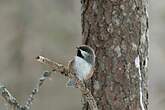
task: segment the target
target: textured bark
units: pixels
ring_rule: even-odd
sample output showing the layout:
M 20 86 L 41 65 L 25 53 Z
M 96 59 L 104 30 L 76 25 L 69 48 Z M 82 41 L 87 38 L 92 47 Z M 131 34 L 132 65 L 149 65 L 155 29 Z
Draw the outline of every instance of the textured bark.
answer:
M 89 45 L 95 50 L 96 56 L 96 69 L 94 75 L 87 85 L 88 85 L 91 91 L 97 102 L 99 110 L 147 110 L 148 100 L 147 74 L 148 50 L 148 17 L 146 9 L 146 4 L 147 4 L 145 0 L 81 0 L 82 6 L 82 26 L 83 44 Z M 83 110 L 89 110 L 89 106 L 86 102 L 83 106 Z

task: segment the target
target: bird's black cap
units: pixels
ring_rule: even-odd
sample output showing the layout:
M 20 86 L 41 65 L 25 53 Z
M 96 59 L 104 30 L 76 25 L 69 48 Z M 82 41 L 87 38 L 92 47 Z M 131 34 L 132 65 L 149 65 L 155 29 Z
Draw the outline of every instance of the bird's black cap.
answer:
M 80 49 L 92 55 L 94 54 L 94 52 L 92 48 L 86 45 L 82 45 L 78 47 L 75 47 L 79 50 Z

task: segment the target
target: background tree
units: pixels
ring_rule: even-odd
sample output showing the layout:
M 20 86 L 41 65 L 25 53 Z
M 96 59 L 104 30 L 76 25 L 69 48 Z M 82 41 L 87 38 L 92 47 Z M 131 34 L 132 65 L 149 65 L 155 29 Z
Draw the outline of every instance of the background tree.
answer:
M 146 70 L 147 72 L 148 52 L 148 17 L 146 7 L 147 4 L 145 0 L 81 0 L 82 6 L 82 26 L 83 44 L 90 45 L 95 50 L 97 58 L 95 74 L 88 85 L 97 102 L 98 106 L 100 110 L 147 110 L 148 100 L 147 81 L 147 77 Z M 86 103 L 83 108 L 84 110 L 88 110 L 89 108 L 88 104 Z

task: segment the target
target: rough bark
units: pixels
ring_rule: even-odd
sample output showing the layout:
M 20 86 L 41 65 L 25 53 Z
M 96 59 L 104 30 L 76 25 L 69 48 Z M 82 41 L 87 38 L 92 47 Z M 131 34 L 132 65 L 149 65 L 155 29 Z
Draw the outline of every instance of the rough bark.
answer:
M 148 17 L 146 8 L 147 2 L 144 0 L 81 0 L 82 6 L 82 26 L 83 44 L 89 45 L 95 50 L 96 54 L 96 69 L 94 75 L 88 85 L 91 91 L 97 102 L 99 110 L 147 110 L 148 100 L 147 74 L 148 50 Z M 90 110 L 87 103 L 83 105 L 83 110 Z

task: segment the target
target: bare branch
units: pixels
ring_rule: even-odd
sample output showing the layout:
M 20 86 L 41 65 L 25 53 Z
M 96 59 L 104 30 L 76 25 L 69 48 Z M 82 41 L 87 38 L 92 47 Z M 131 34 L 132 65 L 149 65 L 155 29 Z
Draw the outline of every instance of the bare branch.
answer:
M 85 85 L 82 81 L 78 80 L 78 79 L 75 75 L 74 73 L 70 73 L 68 69 L 69 68 L 67 68 L 61 64 L 55 62 L 49 59 L 42 56 L 40 56 L 36 57 L 36 59 L 37 61 L 50 67 L 54 70 L 52 71 L 60 72 L 61 74 L 66 76 L 70 78 L 74 78 L 73 77 L 81 83 L 78 83 L 77 87 L 79 88 L 83 96 L 87 102 L 88 102 L 91 109 L 92 110 L 98 110 L 96 102 L 90 91 Z
M 39 57 L 36 57 L 37 61 L 41 63 L 45 64 L 52 68 L 52 72 L 44 72 L 42 76 L 40 77 L 39 81 L 36 86 L 32 91 L 32 92 L 29 96 L 24 106 L 20 105 L 16 99 L 6 88 L 6 87 L 1 84 L 0 85 L 0 94 L 4 99 L 13 109 L 14 110 L 29 110 L 31 107 L 32 103 L 34 99 L 34 98 L 39 91 L 41 87 L 45 81 L 52 73 L 53 72 L 55 71 L 60 73 L 65 76 L 70 78 L 74 78 L 78 81 L 79 81 L 78 85 L 77 86 L 80 90 L 82 94 L 85 99 L 85 101 L 87 101 L 88 102 L 91 109 L 92 110 L 98 110 L 96 102 L 90 91 L 85 85 L 85 84 L 76 77 L 74 73 L 70 73 L 67 67 L 66 67 L 61 64 L 55 62 L 47 58 L 41 56 L 37 56 Z
M 10 106 L 13 110 L 24 110 L 22 106 L 18 103 L 15 97 L 13 96 L 12 95 L 9 91 L 8 89 L 7 91 L 7 89 L 4 85 L 0 84 L 0 94 L 4 99 Z
M 39 91 L 39 90 L 43 84 L 45 80 L 49 78 L 51 74 L 52 73 L 47 71 L 45 72 L 44 72 L 40 78 L 38 84 L 37 82 L 37 86 L 33 89 L 31 94 L 29 96 L 24 107 L 27 109 L 25 110 L 29 110 L 31 107 L 32 103 L 34 99 L 34 97 Z
M 11 107 L 12 107 L 13 110 L 28 110 L 30 109 L 35 96 L 36 96 L 39 91 L 39 90 L 47 78 L 50 77 L 51 73 L 52 72 L 47 72 L 47 71 L 43 73 L 39 80 L 39 81 L 36 86 L 32 91 L 32 92 L 29 96 L 27 100 L 25 105 L 24 106 L 20 105 L 14 96 L 12 96 L 12 94 L 7 89 L 4 85 L 0 84 L 0 94 L 9 105 Z
M 59 72 L 64 75 L 69 77 L 70 74 L 67 68 L 61 64 L 55 62 L 49 59 L 42 56 L 37 56 L 36 59 L 37 61 L 43 64 L 45 64 L 53 69 L 52 71 L 56 71 Z M 71 77 L 71 76 L 70 75 L 70 77 Z

